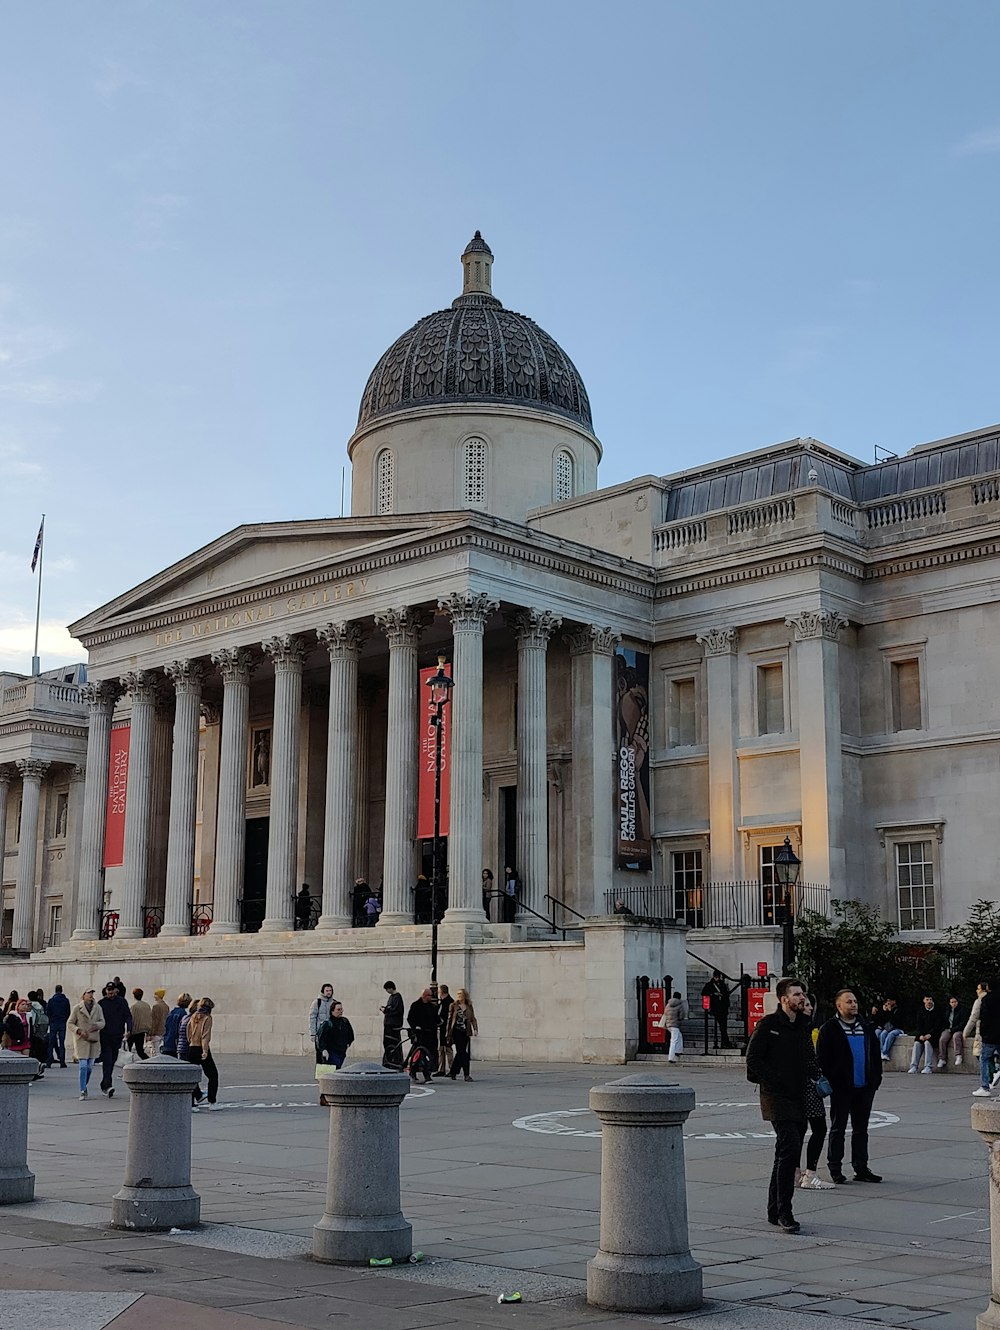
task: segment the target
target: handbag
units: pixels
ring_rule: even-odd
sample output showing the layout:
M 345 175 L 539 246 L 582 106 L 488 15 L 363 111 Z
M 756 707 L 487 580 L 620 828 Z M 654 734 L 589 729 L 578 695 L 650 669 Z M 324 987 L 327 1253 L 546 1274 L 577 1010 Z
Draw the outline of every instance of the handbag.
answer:
M 829 1097 L 832 1093 L 832 1086 L 828 1079 L 825 1075 L 820 1075 L 814 1083 L 820 1096 L 824 1098 Z

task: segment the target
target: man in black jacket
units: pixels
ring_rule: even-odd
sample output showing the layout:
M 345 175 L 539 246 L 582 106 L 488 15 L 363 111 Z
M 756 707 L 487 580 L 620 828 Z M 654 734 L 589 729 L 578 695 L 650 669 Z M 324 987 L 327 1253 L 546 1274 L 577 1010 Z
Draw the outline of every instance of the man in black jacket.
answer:
M 776 1136 L 775 1154 L 768 1193 L 767 1218 L 769 1223 L 793 1235 L 801 1230 L 791 1211 L 796 1169 L 799 1162 L 806 1127 L 805 1090 L 810 1067 L 810 1026 L 802 1014 L 806 1000 L 804 988 L 798 980 L 787 977 L 779 980 L 775 987 L 780 1009 L 760 1020 L 749 1042 L 746 1057 L 747 1079 L 760 1085 L 760 1106 L 763 1119 L 772 1123 Z
M 47 1055 L 47 1067 L 52 1068 L 54 1056 L 58 1058 L 60 1067 L 66 1069 L 65 1050 L 65 1038 L 68 1019 L 71 1012 L 71 1005 L 65 995 L 61 984 L 56 984 L 54 994 L 48 1001 L 46 1008 L 49 1020 Z
M 852 1163 L 855 1181 L 878 1183 L 883 1179 L 870 1170 L 868 1156 L 868 1127 L 873 1099 L 882 1079 L 882 1063 L 880 1046 L 874 1030 L 869 1024 L 859 1019 L 857 997 L 850 989 L 842 989 L 835 996 L 836 1015 L 820 1028 L 817 1046 L 817 1056 L 822 1071 L 831 1084 L 831 1122 L 827 1150 L 827 1162 L 832 1180 L 839 1184 L 847 1182 L 842 1170 L 846 1128 L 849 1118 L 852 1131 Z
M 922 1055 L 926 1061 L 922 1072 L 932 1074 L 934 1061 L 936 1056 L 939 1037 L 945 1025 L 945 1015 L 936 1005 L 932 996 L 926 995 L 923 999 L 923 1005 L 917 1016 L 915 1037 L 908 1074 L 917 1074 Z
M 407 1014 L 408 1033 L 412 1044 L 425 1050 L 430 1060 L 422 1067 L 425 1081 L 430 1081 L 432 1072 L 437 1067 L 438 1057 L 438 1006 L 429 987 L 425 988 L 418 999 L 412 1003 Z M 411 1078 L 415 1080 L 417 1076 L 416 1068 L 411 1066 Z
M 393 981 L 386 981 L 383 986 L 387 996 L 386 1002 L 380 1009 L 384 1016 L 383 1035 L 383 1065 L 388 1068 L 401 1070 L 403 1066 L 402 1047 L 402 1029 L 404 1021 L 404 1005 L 402 996 L 397 991 Z
M 110 1099 L 115 1092 L 112 1082 L 113 1070 L 127 1031 L 131 1032 L 132 1024 L 131 1011 L 126 1000 L 118 991 L 117 982 L 113 980 L 106 986 L 100 1003 L 106 1022 L 100 1033 L 100 1040 L 102 1071 L 101 1089 Z
M 730 991 L 721 972 L 717 969 L 713 971 L 711 979 L 702 989 L 702 997 L 709 997 L 709 1010 L 716 1026 L 719 1044 L 724 1050 L 732 1047 L 728 1032 L 728 1020 L 730 1004 Z

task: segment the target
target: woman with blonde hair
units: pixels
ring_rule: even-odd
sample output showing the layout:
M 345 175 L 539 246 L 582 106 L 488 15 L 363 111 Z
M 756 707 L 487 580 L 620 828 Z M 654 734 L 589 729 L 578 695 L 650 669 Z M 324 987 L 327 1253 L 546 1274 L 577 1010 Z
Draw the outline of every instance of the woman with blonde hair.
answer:
M 466 989 L 460 988 L 457 992 L 449 1014 L 447 1029 L 448 1040 L 455 1045 L 455 1055 L 451 1070 L 447 1076 L 455 1081 L 460 1070 L 464 1075 L 466 1083 L 472 1080 L 470 1073 L 470 1045 L 471 1037 L 479 1034 L 473 1006 Z
M 207 1079 L 208 1109 L 215 1109 L 219 1082 L 218 1072 L 211 1053 L 211 1043 L 214 1003 L 212 999 L 203 996 L 198 1003 L 196 1009 L 190 1017 L 186 1029 L 186 1035 L 188 1047 L 187 1061 L 200 1066 Z

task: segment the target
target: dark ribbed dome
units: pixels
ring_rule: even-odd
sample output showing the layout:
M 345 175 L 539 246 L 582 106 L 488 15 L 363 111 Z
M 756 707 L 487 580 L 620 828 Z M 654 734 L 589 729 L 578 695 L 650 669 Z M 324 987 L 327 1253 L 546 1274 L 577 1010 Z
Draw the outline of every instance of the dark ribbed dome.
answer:
M 465 291 L 450 307 L 424 317 L 393 343 L 377 363 L 364 390 L 357 427 L 414 407 L 471 402 L 532 407 L 575 419 L 591 430 L 592 420 L 588 396 L 578 371 L 561 347 L 531 319 L 504 308 L 490 291 L 491 252 L 478 231 L 462 257 L 466 272 Z

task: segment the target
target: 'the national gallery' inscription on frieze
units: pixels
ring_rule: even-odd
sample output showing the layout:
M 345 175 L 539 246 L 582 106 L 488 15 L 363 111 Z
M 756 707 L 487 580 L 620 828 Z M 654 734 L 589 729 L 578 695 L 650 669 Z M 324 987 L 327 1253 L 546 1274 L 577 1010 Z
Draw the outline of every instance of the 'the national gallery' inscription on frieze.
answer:
M 285 617 L 351 600 L 366 593 L 369 587 L 370 578 L 359 578 L 353 580 L 331 583 L 307 591 L 249 607 L 236 607 L 207 618 L 156 633 L 153 640 L 156 647 L 177 645 L 255 625 L 265 625 Z

